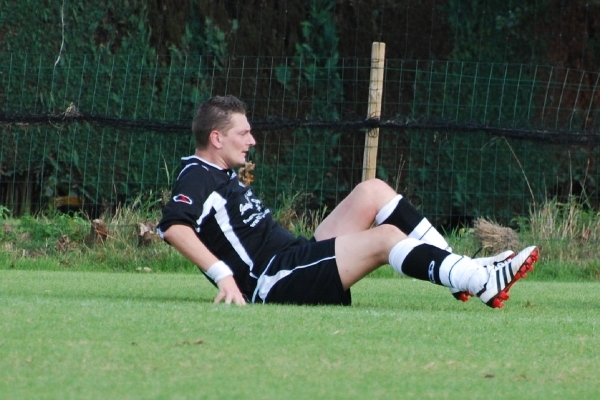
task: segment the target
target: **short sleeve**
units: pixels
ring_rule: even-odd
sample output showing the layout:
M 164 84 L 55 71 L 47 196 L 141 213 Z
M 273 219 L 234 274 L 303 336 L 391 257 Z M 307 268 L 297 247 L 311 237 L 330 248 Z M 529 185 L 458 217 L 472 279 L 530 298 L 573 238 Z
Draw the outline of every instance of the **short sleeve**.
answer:
M 197 229 L 197 222 L 203 211 L 203 206 L 209 195 L 215 190 L 216 186 L 212 175 L 201 165 L 193 165 L 185 169 L 180 175 L 173 189 L 171 198 L 163 210 L 163 215 L 159 225 L 160 231 L 164 232 L 171 226 L 177 224 L 189 226 L 193 229 Z

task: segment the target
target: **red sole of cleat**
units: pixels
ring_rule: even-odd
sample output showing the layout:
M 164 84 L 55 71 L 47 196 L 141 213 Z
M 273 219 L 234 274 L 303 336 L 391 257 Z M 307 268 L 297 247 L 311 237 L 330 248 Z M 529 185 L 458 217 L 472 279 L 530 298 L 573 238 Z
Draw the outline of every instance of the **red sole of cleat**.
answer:
M 464 292 L 459 292 L 454 294 L 454 297 L 458 300 L 462 302 L 466 302 L 470 299 L 469 298 L 473 296 L 469 291 L 462 291 Z
M 460 300 L 462 302 L 467 302 L 469 300 L 469 296 L 465 293 L 464 292 L 460 294 L 458 300 Z
M 504 301 L 509 299 L 510 297 L 508 293 L 504 291 L 503 291 L 498 294 L 497 298 Z
M 498 295 L 488 302 L 488 305 L 493 308 L 502 308 L 504 305 L 504 301 L 508 300 L 510 296 L 509 296 L 508 292 L 514 283 L 521 279 L 526 277 L 528 271 L 533 271 L 533 264 L 539 260 L 539 250 L 540 249 L 536 248 L 525 261 L 521 267 L 516 273 L 514 278 Z
M 504 303 L 498 298 L 494 298 L 492 302 L 492 308 L 502 308 L 504 305 Z

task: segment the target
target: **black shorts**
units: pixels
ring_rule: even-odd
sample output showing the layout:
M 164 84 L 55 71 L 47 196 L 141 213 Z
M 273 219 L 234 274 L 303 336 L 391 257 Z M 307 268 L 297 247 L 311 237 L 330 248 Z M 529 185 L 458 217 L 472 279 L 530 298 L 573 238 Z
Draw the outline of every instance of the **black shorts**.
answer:
M 335 238 L 317 242 L 312 239 L 307 243 L 290 248 L 272 258 L 262 275 L 258 279 L 257 286 L 251 301 L 255 303 L 272 303 L 306 305 L 351 305 L 351 295 L 350 290 L 344 290 L 338 271 L 335 255 Z

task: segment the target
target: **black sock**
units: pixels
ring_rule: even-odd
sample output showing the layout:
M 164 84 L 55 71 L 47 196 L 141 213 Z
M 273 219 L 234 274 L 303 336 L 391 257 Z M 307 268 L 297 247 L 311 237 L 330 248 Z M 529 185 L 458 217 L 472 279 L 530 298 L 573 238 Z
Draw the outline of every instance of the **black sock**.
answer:
M 442 263 L 450 253 L 437 247 L 426 244 L 423 244 L 416 247 L 407 255 L 402 264 L 402 273 L 408 276 L 421 280 L 429 281 L 438 285 L 442 285 L 439 272 Z
M 398 204 L 390 215 L 381 224 L 390 224 L 396 226 L 403 232 L 408 235 L 415 229 L 424 218 L 424 216 L 408 201 L 404 198 L 401 198 Z

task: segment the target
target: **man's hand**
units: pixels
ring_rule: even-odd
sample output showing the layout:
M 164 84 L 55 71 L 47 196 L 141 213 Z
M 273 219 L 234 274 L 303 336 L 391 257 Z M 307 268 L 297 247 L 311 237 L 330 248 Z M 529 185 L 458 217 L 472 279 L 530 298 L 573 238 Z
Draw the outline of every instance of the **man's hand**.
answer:
M 189 260 L 199 267 L 203 265 L 207 267 L 212 266 L 219 261 L 198 238 L 193 229 L 188 226 L 175 224 L 168 228 L 163 234 L 164 239 L 166 240 Z M 231 275 L 218 280 L 217 285 L 219 292 L 213 303 L 219 303 L 223 301 L 227 304 L 245 305 L 246 302 L 235 281 Z M 228 269 L 225 264 L 222 264 Z
M 228 276 L 218 281 L 217 285 L 219 290 L 219 292 L 217 296 L 214 301 L 215 304 L 219 303 L 224 300 L 225 304 L 229 305 L 233 302 L 235 304 L 241 306 L 245 306 L 246 302 L 235 281 L 233 276 Z

